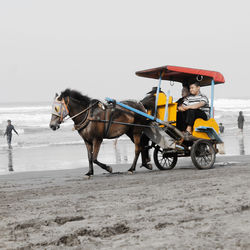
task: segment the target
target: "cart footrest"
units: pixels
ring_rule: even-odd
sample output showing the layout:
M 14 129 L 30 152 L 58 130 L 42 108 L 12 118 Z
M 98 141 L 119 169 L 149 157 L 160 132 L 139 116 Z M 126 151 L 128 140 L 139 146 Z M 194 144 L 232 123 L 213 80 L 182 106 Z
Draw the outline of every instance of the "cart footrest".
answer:
M 209 139 L 213 139 L 217 141 L 217 143 L 223 143 L 223 142 L 218 134 L 213 127 L 199 126 L 200 127 L 196 127 L 195 130 L 195 131 L 199 132 L 203 132 L 208 134 L 207 135 L 211 138 Z

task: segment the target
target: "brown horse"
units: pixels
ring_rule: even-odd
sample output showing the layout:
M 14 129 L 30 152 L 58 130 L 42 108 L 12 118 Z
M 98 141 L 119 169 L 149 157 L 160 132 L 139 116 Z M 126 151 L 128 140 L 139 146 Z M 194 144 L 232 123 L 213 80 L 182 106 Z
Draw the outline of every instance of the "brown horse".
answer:
M 83 95 L 79 92 L 74 90 L 67 89 L 62 92 L 60 96 L 56 95 L 52 111 L 52 115 L 50 123 L 50 128 L 54 130 L 59 128 L 65 117 L 69 115 L 75 124 L 75 128 L 83 139 L 87 147 L 89 164 L 89 170 L 86 176 L 89 177 L 94 174 L 93 163 L 94 163 L 112 174 L 112 168 L 103 163 L 99 162 L 97 158 L 100 146 L 104 138 L 109 139 L 117 138 L 124 134 L 125 134 L 135 143 L 135 156 L 132 165 L 128 171 L 131 173 L 135 172 L 136 165 L 139 155 L 142 151 L 142 146 L 140 143 L 143 130 L 143 126 L 135 126 L 136 124 L 145 125 L 147 122 L 145 118 L 141 117 L 133 112 L 114 105 L 106 105 L 95 99 L 92 99 L 85 95 Z M 144 106 L 139 102 L 127 100 L 122 102 L 125 104 L 141 111 L 146 112 Z M 152 170 L 152 165 L 148 164 L 143 152 L 142 154 L 142 166 Z

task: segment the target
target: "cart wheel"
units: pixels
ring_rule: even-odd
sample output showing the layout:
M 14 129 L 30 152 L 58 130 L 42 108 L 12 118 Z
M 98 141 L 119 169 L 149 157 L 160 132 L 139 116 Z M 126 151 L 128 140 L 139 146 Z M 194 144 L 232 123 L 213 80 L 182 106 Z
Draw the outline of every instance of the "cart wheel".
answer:
M 211 142 L 207 140 L 199 139 L 193 145 L 191 149 L 191 157 L 192 161 L 196 168 L 201 169 L 209 169 L 213 167 L 214 165 L 215 159 L 216 157 L 215 150 Z
M 169 170 L 174 168 L 177 162 L 177 154 L 169 153 L 165 152 L 158 146 L 156 146 L 154 152 L 154 161 L 158 169 L 163 170 Z

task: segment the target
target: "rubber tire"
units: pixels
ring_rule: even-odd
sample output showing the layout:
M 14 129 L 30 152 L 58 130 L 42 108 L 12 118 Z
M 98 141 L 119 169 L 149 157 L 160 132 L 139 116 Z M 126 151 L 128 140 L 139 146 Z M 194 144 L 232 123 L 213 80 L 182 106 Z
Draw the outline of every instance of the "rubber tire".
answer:
M 162 165 L 161 164 L 159 161 L 158 156 L 158 151 L 159 153 L 161 149 L 162 150 L 158 145 L 157 147 L 155 147 L 153 155 L 155 164 L 158 169 L 163 170 L 169 170 L 173 169 L 176 165 L 178 159 L 177 154 L 173 156 L 169 157 L 163 157 L 165 158 L 169 158 L 173 159 L 172 163 L 167 167 L 165 167 Z
M 215 150 L 211 142 L 207 140 L 200 139 L 195 142 L 194 143 L 191 149 L 191 157 L 192 161 L 196 168 L 202 170 L 209 169 L 213 168 L 215 162 L 216 154 Z M 199 146 L 200 148 L 202 144 L 203 144 L 209 147 L 209 149 L 211 152 L 211 156 L 212 156 L 211 160 L 209 164 L 205 166 L 198 162 L 197 159 L 197 150 L 199 150 Z

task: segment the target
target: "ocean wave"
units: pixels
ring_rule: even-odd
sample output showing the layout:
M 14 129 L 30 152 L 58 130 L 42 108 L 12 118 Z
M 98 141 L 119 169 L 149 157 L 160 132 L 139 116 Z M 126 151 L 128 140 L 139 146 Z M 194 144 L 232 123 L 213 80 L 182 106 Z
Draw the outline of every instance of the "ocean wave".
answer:
M 36 111 L 34 112 L 41 111 L 49 111 L 51 110 L 51 106 L 32 106 L 28 107 L 28 106 L 21 107 L 15 106 L 17 107 L 0 107 L 0 113 L 17 113 L 24 112 L 24 113 L 29 112 Z
M 214 104 L 215 109 L 226 109 L 224 110 L 232 109 L 236 110 L 245 109 L 250 111 L 250 99 L 215 99 Z
M 28 149 L 31 148 L 39 148 L 50 147 L 63 146 L 82 145 L 84 145 L 84 141 L 82 139 L 78 139 L 80 140 L 68 141 L 52 142 L 44 143 L 40 142 L 42 143 L 22 142 L 16 142 L 12 143 L 12 146 L 16 148 Z M 130 139 L 126 136 L 122 136 L 117 139 L 120 141 L 130 141 Z M 115 139 L 105 139 L 102 144 L 113 143 Z M 0 144 L 0 148 L 4 149 L 8 147 L 7 143 L 2 143 L 4 144 Z

